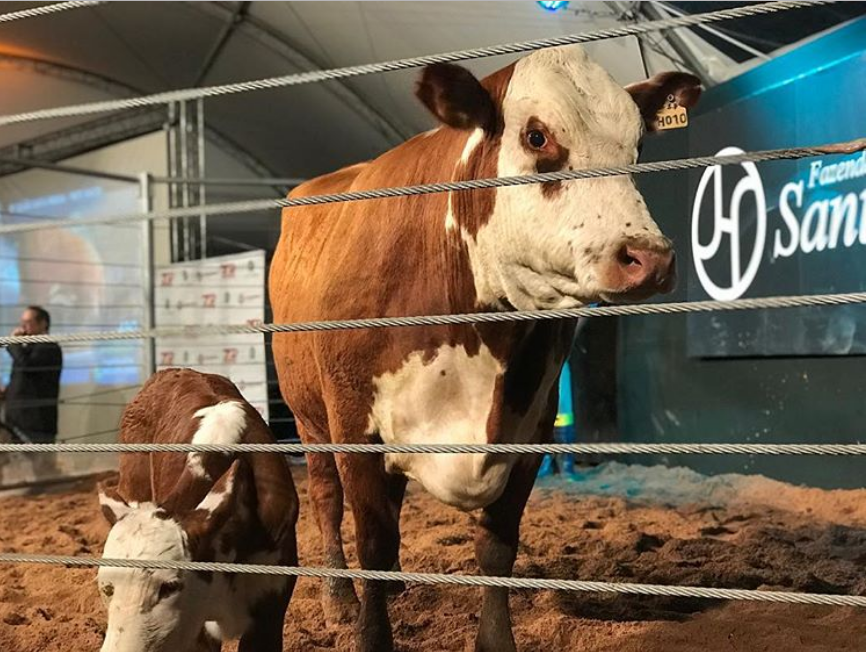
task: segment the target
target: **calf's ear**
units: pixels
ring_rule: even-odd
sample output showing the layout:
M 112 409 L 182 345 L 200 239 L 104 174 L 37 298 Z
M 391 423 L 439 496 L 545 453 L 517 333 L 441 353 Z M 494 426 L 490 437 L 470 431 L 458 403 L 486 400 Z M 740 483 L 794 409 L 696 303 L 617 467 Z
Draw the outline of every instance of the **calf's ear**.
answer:
M 691 108 L 696 105 L 701 94 L 701 83 L 699 78 L 689 73 L 677 72 L 658 73 L 649 79 L 626 86 L 625 90 L 629 92 L 637 105 L 644 120 L 647 133 L 656 131 L 655 122 L 656 113 L 666 104 L 668 96 L 673 96 L 679 105 L 686 108 Z
M 475 77 L 465 68 L 453 64 L 443 63 L 430 65 L 425 68 L 417 85 L 416 95 L 434 116 L 445 125 L 458 129 L 471 129 L 480 128 L 492 133 L 497 123 L 497 112 L 495 104 L 489 93 Z
M 240 459 L 236 460 L 221 478 L 216 481 L 208 492 L 195 508 L 184 513 L 178 519 L 187 535 L 191 550 L 200 553 L 209 548 L 208 544 L 212 542 L 231 516 L 241 509 L 243 503 L 256 504 L 251 500 L 245 500 L 250 488 Z
M 115 487 L 106 483 L 100 482 L 97 487 L 100 506 L 103 515 L 111 526 L 132 511 L 132 509 L 119 493 Z

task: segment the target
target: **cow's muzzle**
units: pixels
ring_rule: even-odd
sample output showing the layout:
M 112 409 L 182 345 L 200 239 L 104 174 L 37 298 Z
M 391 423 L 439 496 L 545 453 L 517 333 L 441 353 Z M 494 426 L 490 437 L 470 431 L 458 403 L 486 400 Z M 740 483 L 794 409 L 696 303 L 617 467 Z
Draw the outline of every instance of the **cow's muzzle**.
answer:
M 605 275 L 605 284 L 609 289 L 610 301 L 631 301 L 642 300 L 656 294 L 666 294 L 672 291 L 676 284 L 676 255 L 668 241 L 652 242 L 640 240 L 631 240 L 623 243 L 618 247 Z

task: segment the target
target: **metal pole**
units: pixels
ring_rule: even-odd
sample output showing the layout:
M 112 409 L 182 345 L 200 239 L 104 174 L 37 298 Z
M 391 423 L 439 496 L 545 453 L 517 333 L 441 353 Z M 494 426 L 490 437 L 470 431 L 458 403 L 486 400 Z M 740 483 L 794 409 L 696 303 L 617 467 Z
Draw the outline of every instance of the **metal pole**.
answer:
M 143 318 L 143 328 L 149 330 L 155 327 L 155 298 L 154 294 L 155 268 L 153 221 L 147 220 L 142 223 L 143 230 L 142 237 L 143 241 L 144 257 L 142 268 L 142 298 L 144 303 Z M 144 172 L 139 174 L 140 194 L 140 204 L 142 212 L 149 212 L 153 209 L 152 184 L 150 176 Z M 154 338 L 148 338 L 145 342 L 144 361 L 148 376 L 154 373 L 156 369 L 156 343 Z
M 176 132 L 177 112 L 177 103 L 169 103 L 168 108 L 167 141 L 168 167 L 169 179 L 174 178 L 178 176 L 177 163 L 177 136 Z M 169 230 L 171 257 L 171 263 L 180 261 L 178 219 L 169 219 Z M 176 194 L 179 188 L 177 184 L 169 182 L 168 192 L 169 200 L 169 208 L 176 208 L 178 204 Z
M 202 179 L 206 177 L 206 171 L 205 146 L 206 146 L 205 135 L 204 101 L 203 98 L 199 98 L 196 103 L 197 121 L 197 137 L 198 153 L 197 178 Z M 207 257 L 207 214 L 201 213 L 199 220 L 199 238 L 200 258 L 203 259 Z M 198 205 L 202 206 L 206 204 L 206 187 L 204 183 L 198 184 Z
M 189 145 L 188 141 L 189 131 L 188 111 L 189 103 L 185 101 L 179 102 L 180 108 L 180 123 L 179 127 L 180 135 L 180 175 L 185 177 L 189 175 Z M 191 260 L 190 226 L 188 218 L 182 218 L 183 231 L 182 248 L 183 261 Z M 183 208 L 190 206 L 190 187 L 184 184 L 181 188 L 182 206 Z
M 689 66 L 691 72 L 699 77 L 703 85 L 707 87 L 714 85 L 715 81 L 710 74 L 709 70 L 685 40 L 674 29 L 668 29 L 660 32 L 680 58 Z M 669 16 L 653 4 L 642 2 L 638 7 L 638 12 L 646 16 L 651 20 L 661 20 Z
M 765 61 L 769 61 L 771 57 L 747 44 L 723 32 L 708 25 L 698 24 L 694 28 L 702 30 L 719 38 L 733 45 L 743 51 Z M 680 17 L 688 15 L 665 2 L 660 2 L 652 0 L 652 4 L 658 6 L 670 15 Z
M 209 186 L 209 185 L 220 186 L 281 186 L 292 187 L 297 186 L 308 180 L 305 178 L 273 178 L 269 177 L 259 178 L 214 178 L 216 177 L 205 178 L 160 177 L 156 176 L 151 178 L 153 183 L 202 185 Z
M 32 169 L 43 169 L 56 172 L 99 178 L 128 183 L 138 183 L 139 179 L 134 176 L 113 173 L 101 171 L 34 159 L 10 157 L 0 156 L 0 163 L 19 166 Z

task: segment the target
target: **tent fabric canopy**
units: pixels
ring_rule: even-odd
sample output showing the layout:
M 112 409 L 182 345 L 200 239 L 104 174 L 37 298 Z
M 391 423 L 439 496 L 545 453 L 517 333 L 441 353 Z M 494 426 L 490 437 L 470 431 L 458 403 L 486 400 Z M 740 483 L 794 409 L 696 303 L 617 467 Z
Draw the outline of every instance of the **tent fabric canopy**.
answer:
M 737 3 L 699 3 L 573 2 L 558 12 L 545 11 L 534 2 L 118 2 L 0 25 L 0 114 L 158 92 L 176 88 L 210 85 L 555 35 L 578 33 L 633 21 L 669 16 L 676 11 L 705 11 Z M 306 177 L 372 156 L 433 124 L 411 93 L 417 71 L 405 71 L 297 87 L 248 93 L 205 102 L 207 124 L 260 164 L 260 170 L 276 176 Z M 679 30 L 674 33 L 605 41 L 588 46 L 594 56 L 624 85 L 660 70 L 690 67 L 682 56 L 690 52 L 708 84 L 729 77 L 744 58 L 743 50 L 700 30 Z M 5 148 L 94 120 L 86 117 L 23 124 L 0 129 L 0 148 Z M 513 56 L 468 61 L 467 66 L 480 77 L 506 64 Z M 4 12 L 30 7 L 39 3 L 6 2 Z M 729 31 L 750 25 L 744 20 L 716 27 Z M 754 47 L 768 49 L 767 40 L 758 35 Z M 837 23 L 845 19 L 844 11 L 824 20 Z

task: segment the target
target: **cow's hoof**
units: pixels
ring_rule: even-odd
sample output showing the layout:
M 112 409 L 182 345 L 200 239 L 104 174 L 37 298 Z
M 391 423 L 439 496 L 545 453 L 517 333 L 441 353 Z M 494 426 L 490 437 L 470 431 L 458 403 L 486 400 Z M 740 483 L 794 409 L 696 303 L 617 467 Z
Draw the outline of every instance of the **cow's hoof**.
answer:
M 517 652 L 516 645 L 513 636 L 510 631 L 506 633 L 502 632 L 496 632 L 488 635 L 484 632 L 480 632 L 475 642 L 475 652 Z
M 388 623 L 373 624 L 366 627 L 360 626 L 356 629 L 355 638 L 355 652 L 394 652 L 393 636 L 390 627 Z
M 506 641 L 501 644 L 490 645 L 476 641 L 475 648 L 475 652 L 516 652 L 516 647 L 513 643 L 509 646 Z
M 359 603 L 357 598 L 353 592 L 337 596 L 324 596 L 322 600 L 323 609 L 326 623 L 329 627 L 335 627 L 354 624 L 357 620 L 359 612 Z

